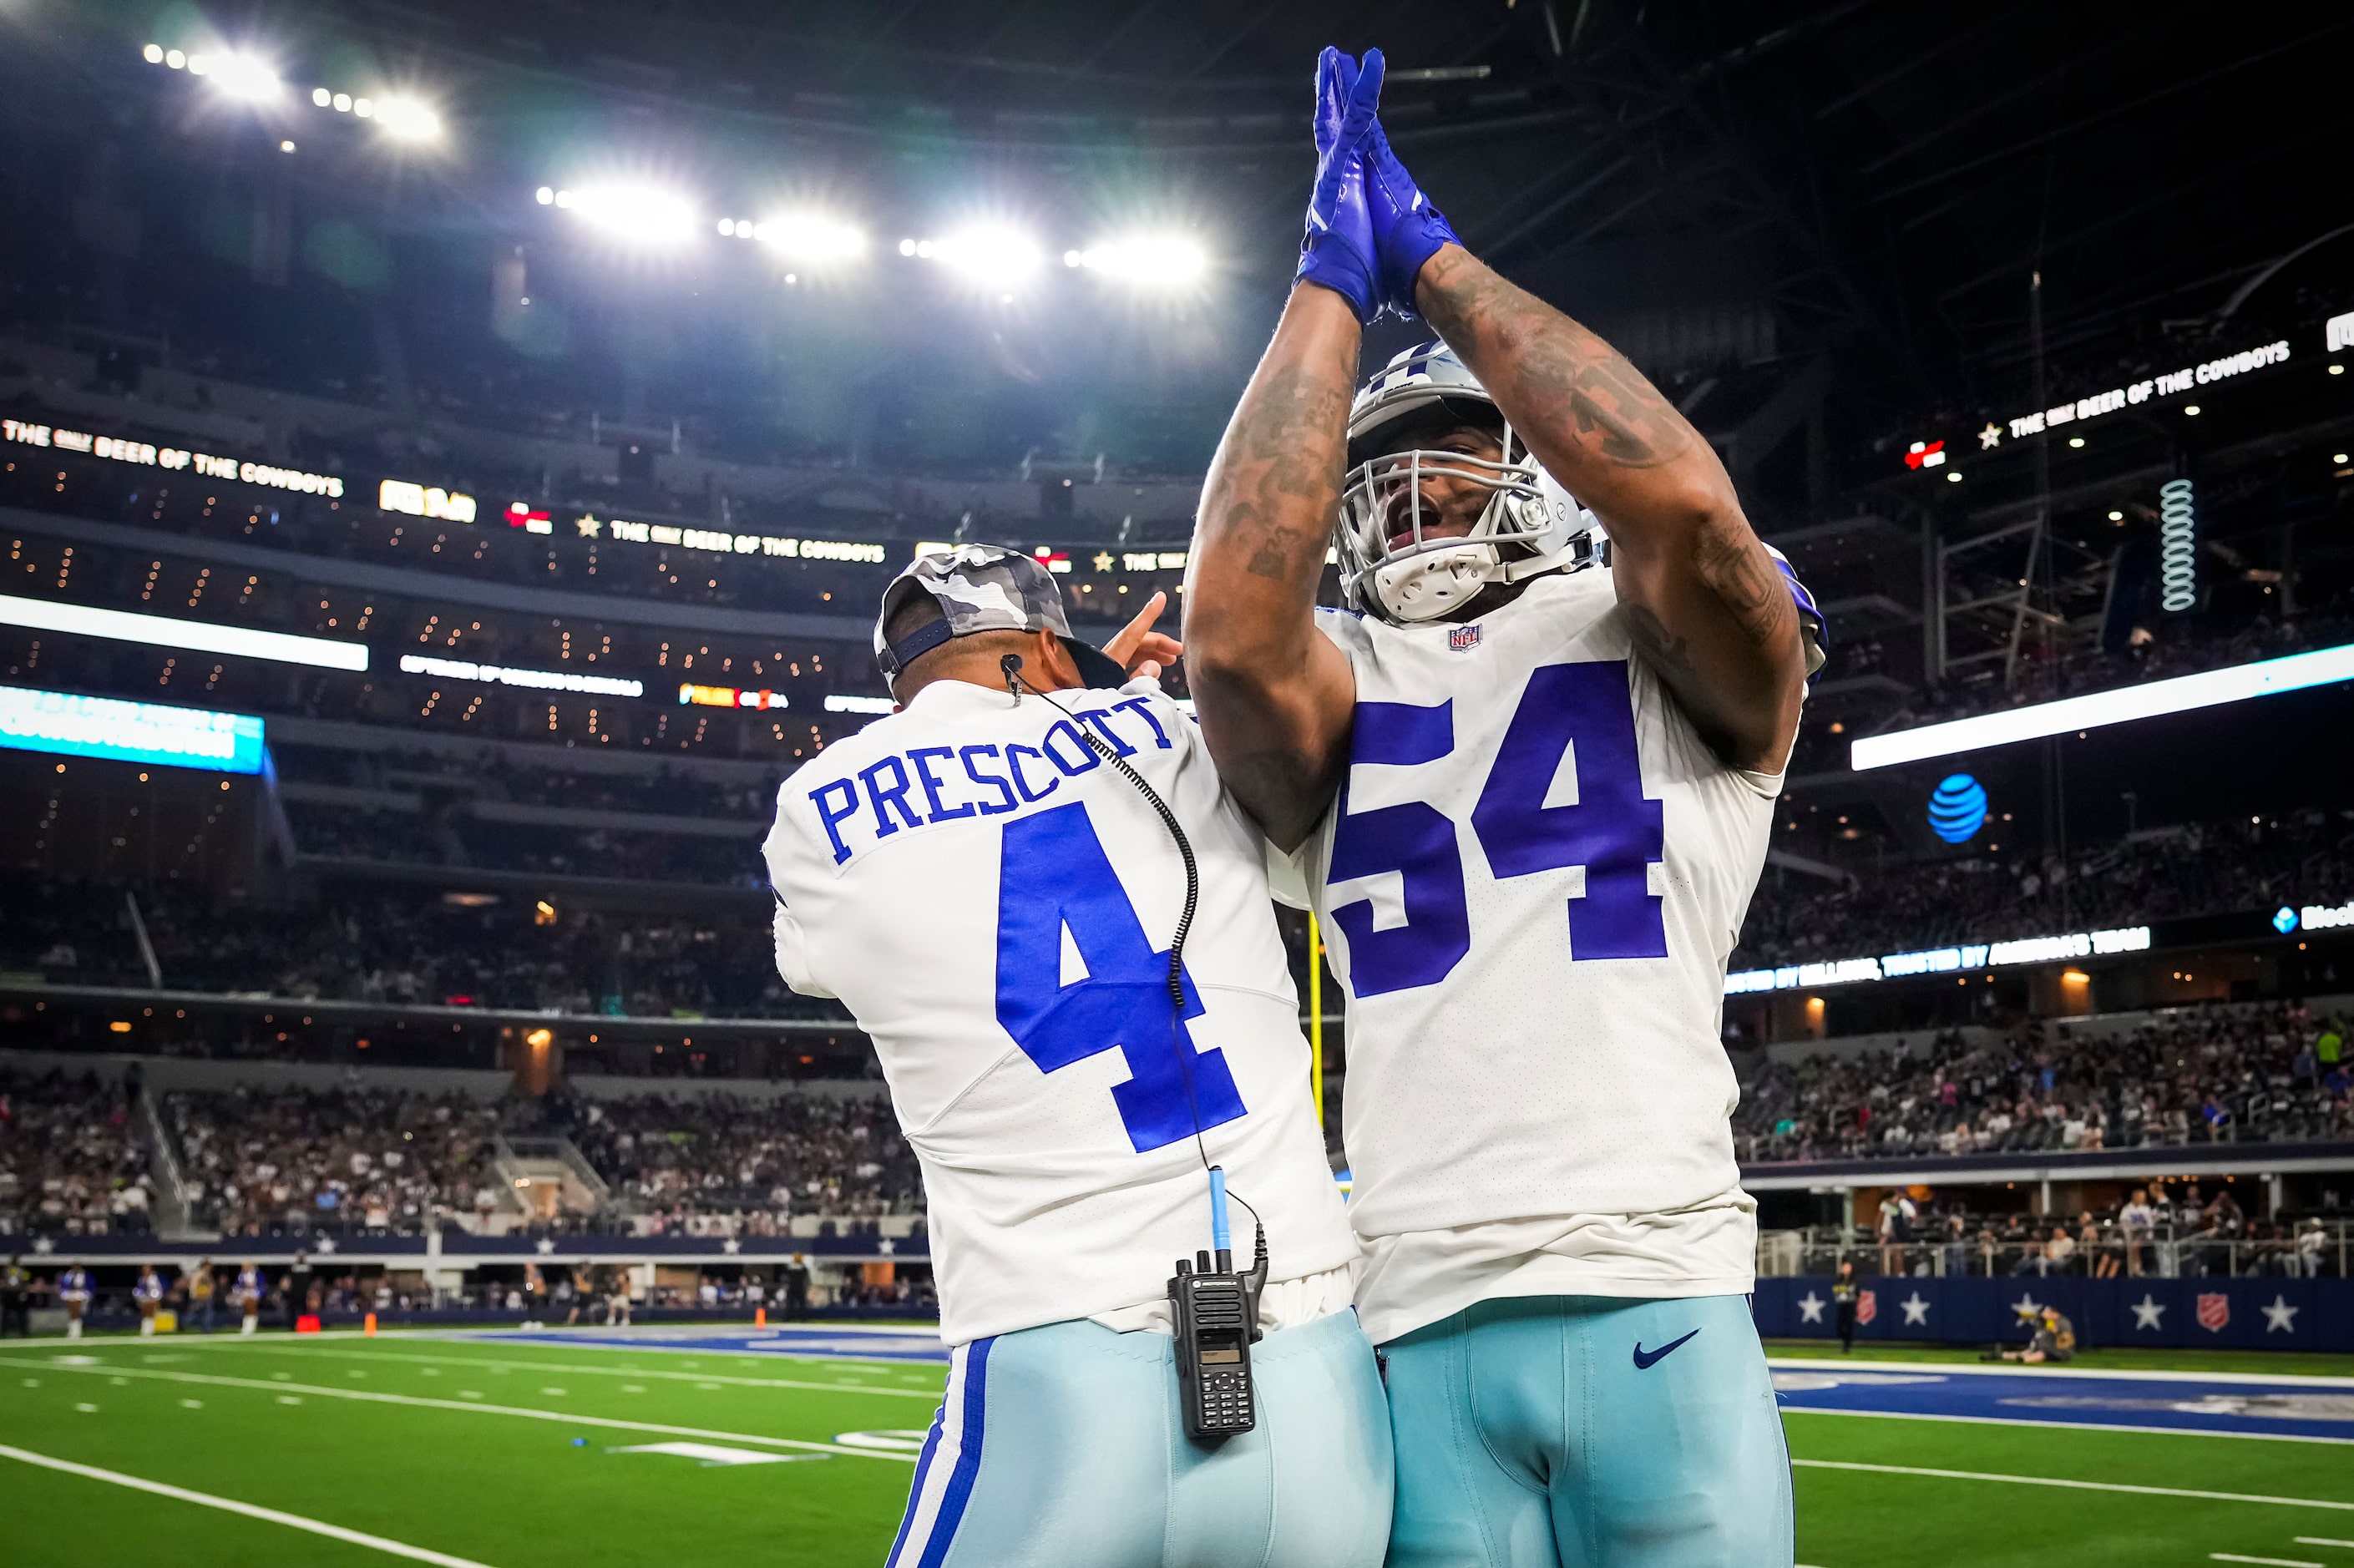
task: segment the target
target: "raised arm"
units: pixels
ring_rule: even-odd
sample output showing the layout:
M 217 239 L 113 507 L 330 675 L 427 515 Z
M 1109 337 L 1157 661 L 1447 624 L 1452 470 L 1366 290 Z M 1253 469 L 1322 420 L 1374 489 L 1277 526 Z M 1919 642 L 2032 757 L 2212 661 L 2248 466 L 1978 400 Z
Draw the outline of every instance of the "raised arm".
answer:
M 1540 463 L 1600 518 L 1609 533 L 1615 585 L 1638 646 L 1720 757 L 1733 766 L 1774 772 L 1784 767 L 1795 737 L 1803 693 L 1804 658 L 1797 610 L 1787 586 L 1745 518 L 1728 476 L 1712 448 L 1643 376 L 1597 335 L 1494 272 L 1458 244 L 1446 244 L 1419 269 L 1414 294 L 1417 308 L 1483 383 Z
M 1355 686 L 1349 661 L 1314 625 L 1313 608 L 1338 506 L 1361 330 L 1356 310 L 1340 293 L 1307 281 L 1295 288 L 1270 345 L 1253 375 L 1211 465 L 1189 557 L 1183 628 L 1189 681 L 1205 739 L 1228 787 L 1280 849 L 1296 847 L 1320 817 L 1343 769 Z
M 1189 679 L 1204 736 L 1226 785 L 1280 849 L 1295 848 L 1319 820 L 1341 778 L 1354 700 L 1353 673 L 1345 657 L 1314 627 L 1314 600 L 1339 503 L 1362 323 L 1380 314 L 1378 265 L 1360 150 L 1373 125 L 1383 71 L 1376 51 L 1361 75 L 1357 62 L 1327 48 L 1317 64 L 1314 129 L 1319 162 L 1297 281 L 1272 342 L 1252 376 L 1210 467 L 1189 560 L 1183 628 Z

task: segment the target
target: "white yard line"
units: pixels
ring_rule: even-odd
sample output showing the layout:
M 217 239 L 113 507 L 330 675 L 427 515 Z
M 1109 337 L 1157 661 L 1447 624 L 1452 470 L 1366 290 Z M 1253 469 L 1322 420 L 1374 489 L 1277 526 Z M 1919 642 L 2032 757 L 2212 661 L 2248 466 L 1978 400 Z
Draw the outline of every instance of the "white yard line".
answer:
M 381 1361 L 489 1369 L 504 1367 L 530 1372 L 558 1371 L 592 1375 L 656 1379 L 701 1383 L 716 1383 L 737 1386 L 832 1393 L 855 1392 L 918 1398 L 937 1404 L 940 1396 L 938 1391 L 896 1388 L 864 1383 L 839 1383 L 742 1377 L 716 1373 L 684 1372 L 637 1368 L 557 1362 L 527 1359 L 506 1361 L 480 1357 L 442 1357 L 342 1349 L 338 1357 Z M 249 1342 L 243 1348 L 260 1351 L 276 1350 L 277 1345 Z
M 2127 1494 L 2354 1511 L 2354 1502 L 2116 1483 L 1854 1462 L 1792 1458 L 1793 1467 L 1906 1476 L 2013 1484 Z
M 561 1350 L 572 1347 L 536 1337 L 560 1331 L 550 1330 L 397 1330 L 371 1337 L 357 1330 L 325 1330 L 315 1334 L 276 1333 L 248 1338 L 231 1331 L 214 1335 L 182 1335 L 172 1342 L 186 1349 L 292 1348 L 354 1340 L 438 1343 Z M 948 1362 L 904 1357 L 861 1356 L 823 1351 L 754 1351 L 747 1347 L 714 1350 L 709 1344 L 673 1344 L 652 1340 L 621 1341 L 588 1338 L 594 1331 L 585 1326 L 560 1330 L 587 1348 L 620 1351 L 642 1351 L 759 1361 L 806 1361 L 857 1367 L 864 1370 L 932 1370 L 945 1376 Z M 102 1345 L 124 1336 L 109 1336 L 94 1342 Z
M 448 1568 L 487 1568 L 480 1563 L 298 1515 L 2 1445 L 0 1457 L 273 1523 L 398 1556 Z
M 791 1439 L 458 1400 L 449 1400 L 329 1386 L 171 1371 L 91 1366 L 60 1366 L 54 1362 L 0 1358 L 3 1365 L 249 1389 L 275 1394 L 292 1393 L 393 1405 L 498 1414 L 581 1426 L 655 1433 L 913 1463 L 917 1457 L 827 1443 Z
M 2326 1564 L 2316 1562 L 2250 1555 L 2217 1552 L 2209 1553 L 2211 1561 L 2264 1565 L 2268 1568 L 2327 1568 Z
M 2056 1430 L 2096 1431 L 2159 1436 L 2187 1436 L 2239 1440 L 2273 1441 L 2345 1446 L 2354 1443 L 2354 1438 L 2284 1433 L 2217 1430 L 2200 1427 L 2139 1425 L 1922 1413 L 1861 1410 L 1824 1406 L 1781 1405 L 1783 1415 L 1804 1414 L 2031 1427 Z

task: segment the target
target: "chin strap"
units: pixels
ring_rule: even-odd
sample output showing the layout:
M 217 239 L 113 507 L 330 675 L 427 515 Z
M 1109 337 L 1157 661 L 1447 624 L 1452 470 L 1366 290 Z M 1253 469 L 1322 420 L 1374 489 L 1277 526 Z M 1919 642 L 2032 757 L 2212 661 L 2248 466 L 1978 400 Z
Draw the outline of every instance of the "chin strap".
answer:
M 1581 534 L 1559 549 L 1543 556 L 1500 563 L 1502 570 L 1489 579 L 1512 585 L 1565 567 L 1589 565 L 1599 555 L 1590 548 L 1591 535 Z

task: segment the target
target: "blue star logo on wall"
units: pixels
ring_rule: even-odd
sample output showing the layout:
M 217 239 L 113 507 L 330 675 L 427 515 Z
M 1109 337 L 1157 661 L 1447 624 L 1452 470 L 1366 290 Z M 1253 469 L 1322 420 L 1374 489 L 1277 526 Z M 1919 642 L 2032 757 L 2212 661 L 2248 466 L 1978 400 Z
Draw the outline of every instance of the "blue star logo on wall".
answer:
M 2300 919 L 2296 909 L 2284 905 L 2272 916 L 2271 923 L 2278 932 L 2285 936 L 2296 928 Z

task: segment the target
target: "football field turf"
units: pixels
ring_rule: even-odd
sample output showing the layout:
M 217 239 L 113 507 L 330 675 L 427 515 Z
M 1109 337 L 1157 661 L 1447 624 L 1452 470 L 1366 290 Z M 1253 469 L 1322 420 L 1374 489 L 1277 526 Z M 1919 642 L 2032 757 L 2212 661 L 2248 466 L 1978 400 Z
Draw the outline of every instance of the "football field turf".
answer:
M 83 1564 L 123 1552 L 259 1556 L 275 1564 L 418 1562 L 503 1568 L 580 1568 L 673 1559 L 874 1565 L 885 1557 L 945 1372 L 938 1361 L 858 1354 L 915 1341 L 847 1334 L 769 1339 L 817 1352 L 750 1351 L 751 1335 L 716 1332 L 621 1346 L 604 1337 L 111 1337 L 0 1342 L 0 1560 L 31 1568 Z M 1827 1568 L 1883 1564 L 2354 1563 L 2354 1446 L 2327 1439 L 2120 1428 L 2118 1420 L 2210 1420 L 2168 1414 L 2177 1383 L 2120 1382 L 2091 1415 L 2098 1424 L 1792 1407 L 1786 1417 L 1798 1494 L 1799 1563 Z M 1968 1376 L 1899 1378 L 1946 1358 L 1873 1358 L 1784 1376 L 1826 1399 L 1854 1395 L 1837 1380 L 1877 1372 L 1909 1395 Z M 2253 1402 L 2289 1400 L 2313 1431 L 2338 1420 L 2354 1434 L 2354 1384 L 2250 1383 Z M 2238 1366 L 2178 1355 L 2161 1364 L 2218 1376 Z M 2201 1392 L 2200 1412 L 2235 1399 Z

